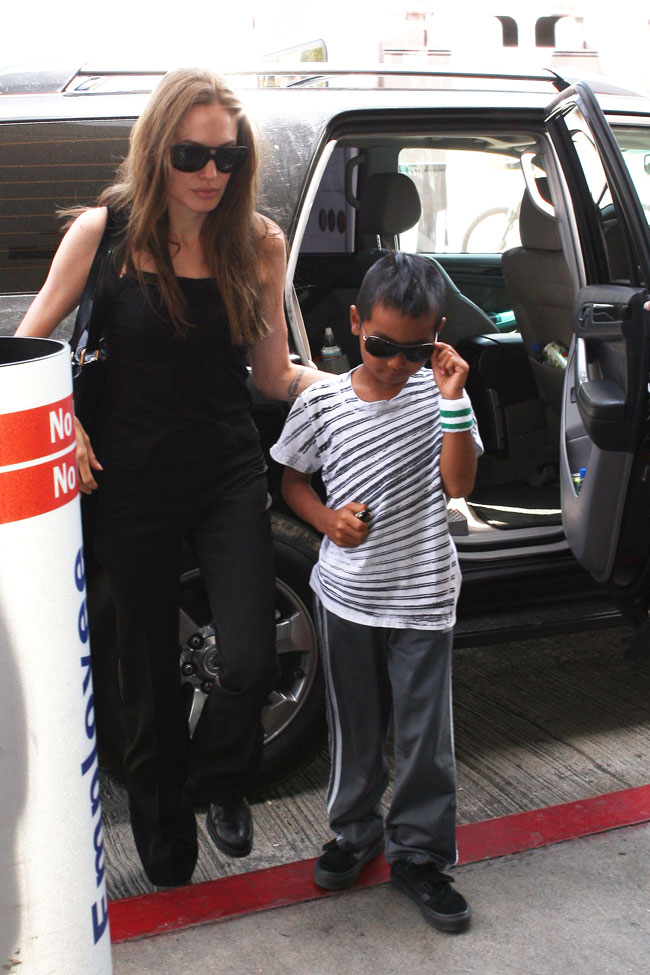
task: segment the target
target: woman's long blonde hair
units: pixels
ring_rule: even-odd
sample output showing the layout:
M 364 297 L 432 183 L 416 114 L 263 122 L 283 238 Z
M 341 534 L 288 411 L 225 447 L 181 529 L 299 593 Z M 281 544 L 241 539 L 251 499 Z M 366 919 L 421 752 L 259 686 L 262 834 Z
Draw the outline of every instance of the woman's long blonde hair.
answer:
M 154 261 L 163 300 L 176 330 L 185 335 L 192 325 L 188 322 L 186 304 L 172 265 L 168 237 L 169 233 L 167 207 L 169 179 L 172 171 L 170 153 L 179 123 L 188 110 L 197 105 L 220 104 L 237 120 L 237 144 L 248 147 L 244 164 L 231 175 L 225 192 L 216 208 L 207 214 L 201 232 L 204 254 L 211 276 L 215 279 L 225 306 L 233 342 L 237 344 L 254 342 L 268 334 L 269 327 L 262 314 L 259 275 L 258 243 L 265 233 L 265 225 L 256 213 L 258 149 L 254 131 L 238 99 L 219 75 L 203 69 L 178 69 L 164 76 L 132 130 L 128 154 L 119 168 L 117 181 L 100 195 L 99 203 L 110 208 L 125 221 L 125 235 L 116 259 L 144 285 L 143 273 L 136 263 L 136 254 L 148 253 Z

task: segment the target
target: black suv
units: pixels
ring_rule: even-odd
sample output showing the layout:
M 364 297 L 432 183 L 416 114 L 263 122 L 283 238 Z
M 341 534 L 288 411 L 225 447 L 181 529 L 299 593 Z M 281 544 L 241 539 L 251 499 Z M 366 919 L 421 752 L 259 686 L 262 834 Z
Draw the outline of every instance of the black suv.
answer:
M 650 102 L 602 84 L 598 94 L 582 82 L 571 85 L 551 73 L 511 76 L 397 70 L 319 73 L 312 66 L 229 78 L 265 136 L 262 208 L 282 225 L 289 244 L 286 305 L 294 355 L 336 369 L 359 363 L 358 348 L 348 331 L 348 310 L 365 269 L 388 247 L 422 252 L 439 264 L 447 281 L 445 337 L 471 362 L 469 386 L 486 450 L 471 497 L 449 503 L 449 517 L 464 575 L 456 641 L 468 644 L 616 623 L 624 616 L 638 623 L 637 651 L 647 644 L 649 532 L 648 399 L 650 314 L 643 309 L 650 285 Z M 0 95 L 0 329 L 11 334 L 44 277 L 60 237 L 56 207 L 93 201 L 124 153 L 129 130 L 159 76 L 86 71 L 31 88 L 36 94 Z M 277 466 L 270 462 L 269 478 L 277 558 L 277 635 L 283 674 L 266 711 L 266 770 L 282 768 L 293 753 L 303 754 L 322 724 L 322 693 L 308 579 L 320 539 L 281 504 Z M 194 723 L 213 676 L 211 621 L 198 572 L 188 556 L 184 574 L 180 632 L 182 677 L 187 687 L 190 724 Z M 105 752 L 110 754 L 119 679 L 109 652 L 95 674 L 98 722 Z M 99 573 L 92 583 L 94 640 L 112 646 L 112 612 Z M 255 416 L 266 448 L 278 437 L 287 407 L 255 397 Z M 330 328 L 342 355 L 319 357 Z

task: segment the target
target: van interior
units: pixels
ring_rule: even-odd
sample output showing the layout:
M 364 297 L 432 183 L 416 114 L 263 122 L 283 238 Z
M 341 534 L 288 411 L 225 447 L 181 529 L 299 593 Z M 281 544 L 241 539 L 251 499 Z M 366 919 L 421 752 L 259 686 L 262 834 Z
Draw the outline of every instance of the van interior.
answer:
M 299 240 L 293 281 L 312 358 L 318 364 L 326 328 L 331 328 L 351 367 L 360 364 L 358 341 L 349 330 L 349 311 L 364 273 L 378 257 L 392 249 L 422 253 L 437 263 L 446 281 L 445 327 L 440 338 L 456 347 L 470 365 L 468 387 L 486 452 L 480 459 L 475 490 L 467 500 L 449 499 L 449 520 L 458 548 L 472 558 L 483 552 L 545 544 L 562 538 L 558 468 L 561 407 L 566 366 L 573 333 L 573 307 L 580 280 L 579 256 L 570 242 L 566 208 L 557 178 L 545 160 L 549 154 L 542 135 L 505 128 L 488 135 L 468 127 L 458 132 L 348 136 L 329 146 L 329 159 L 311 187 L 311 210 Z M 615 221 L 602 200 L 600 212 L 614 279 L 625 273 L 620 264 Z

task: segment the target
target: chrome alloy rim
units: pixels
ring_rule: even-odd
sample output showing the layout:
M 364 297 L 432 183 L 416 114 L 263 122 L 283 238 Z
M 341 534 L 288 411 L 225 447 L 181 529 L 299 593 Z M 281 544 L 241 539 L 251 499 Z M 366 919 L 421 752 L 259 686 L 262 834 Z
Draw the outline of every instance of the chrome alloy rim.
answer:
M 279 660 L 280 678 L 270 695 L 262 716 L 266 744 L 278 737 L 288 728 L 309 697 L 318 666 L 318 643 L 311 616 L 299 596 L 280 579 L 276 579 L 276 648 Z M 210 615 L 199 570 L 195 569 L 181 576 L 181 607 L 179 619 L 179 635 L 181 680 L 188 698 L 188 719 L 190 734 L 194 732 L 207 696 L 220 679 L 221 667 L 212 621 L 205 621 Z

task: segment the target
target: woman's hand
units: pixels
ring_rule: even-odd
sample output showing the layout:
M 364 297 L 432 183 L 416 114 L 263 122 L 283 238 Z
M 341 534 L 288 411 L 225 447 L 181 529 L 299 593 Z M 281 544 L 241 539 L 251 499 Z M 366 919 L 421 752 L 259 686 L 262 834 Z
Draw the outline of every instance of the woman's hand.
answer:
M 98 486 L 91 470 L 103 470 L 102 466 L 97 459 L 88 436 L 79 420 L 75 416 L 76 454 L 76 458 L 79 477 L 79 488 L 82 493 L 90 495 Z
M 431 360 L 434 377 L 443 398 L 448 399 L 454 399 L 462 396 L 469 371 L 469 365 L 456 351 L 453 347 L 441 342 L 437 342 Z

